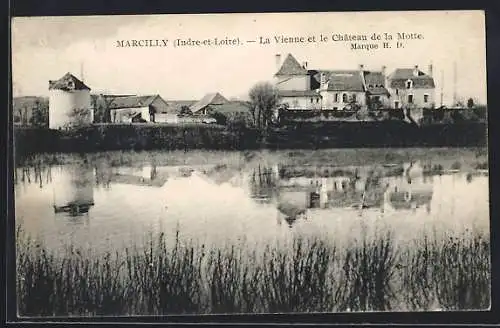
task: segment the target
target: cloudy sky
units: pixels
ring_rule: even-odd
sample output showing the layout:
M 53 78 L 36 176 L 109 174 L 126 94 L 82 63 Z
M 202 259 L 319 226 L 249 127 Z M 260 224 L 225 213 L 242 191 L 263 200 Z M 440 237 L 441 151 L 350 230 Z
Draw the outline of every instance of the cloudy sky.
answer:
M 166 99 L 188 100 L 198 99 L 208 92 L 218 91 L 228 98 L 245 97 L 250 87 L 256 82 L 270 80 L 276 71 L 275 54 L 281 53 L 283 58 L 290 52 L 301 62 L 308 61 L 308 68 L 337 69 L 356 69 L 360 63 L 367 69 L 378 70 L 385 64 L 389 73 L 396 67 L 413 67 L 418 64 L 426 73 L 428 65 L 432 63 L 437 86 L 436 97 L 437 101 L 442 87 L 444 92 L 444 103 L 450 103 L 454 90 L 463 98 L 473 97 L 482 102 L 486 103 L 486 63 L 484 15 L 481 11 L 452 11 L 448 12 L 405 12 L 242 14 L 64 17 L 36 17 L 14 18 L 12 28 L 12 66 L 14 95 L 48 95 L 48 80 L 57 79 L 69 71 L 79 78 L 83 70 L 84 81 L 95 92 L 130 94 L 160 94 Z M 384 49 L 380 40 L 377 50 L 352 50 L 350 42 L 331 42 L 332 34 L 363 34 L 368 35 L 388 33 L 394 36 L 391 49 Z M 242 45 L 211 47 L 172 47 L 171 42 L 178 38 L 211 39 L 216 38 L 240 38 Z M 131 40 L 137 39 L 170 39 L 168 47 L 116 47 L 117 40 Z M 273 36 L 314 36 L 318 41 L 320 33 L 328 37 L 328 42 L 293 44 L 275 44 Z M 404 48 L 396 49 L 397 33 L 421 33 L 424 39 L 404 41 Z M 271 38 L 271 44 L 247 43 L 246 40 L 258 40 L 260 36 Z

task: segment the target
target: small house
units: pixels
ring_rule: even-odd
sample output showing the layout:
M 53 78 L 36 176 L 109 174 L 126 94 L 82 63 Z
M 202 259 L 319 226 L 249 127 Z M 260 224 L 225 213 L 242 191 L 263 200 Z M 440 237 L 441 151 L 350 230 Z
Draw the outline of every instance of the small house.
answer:
M 201 99 L 195 103 L 190 107 L 191 112 L 195 115 L 207 115 L 209 107 L 213 105 L 221 105 L 229 102 L 228 101 L 228 100 L 219 93 L 217 92 L 215 93 L 210 93 L 206 95 Z
M 432 65 L 429 65 L 429 69 L 427 74 L 421 71 L 417 65 L 413 68 L 397 68 L 388 78 L 388 85 L 393 108 L 433 108 L 435 100 L 434 99 L 435 84 L 432 75 Z
M 169 112 L 169 107 L 165 100 L 159 95 L 151 95 L 139 96 L 133 95 L 135 96 L 120 96 L 114 97 L 107 107 L 110 113 L 110 121 L 114 123 L 156 122 L 156 116 L 163 116 L 164 121 L 171 117 L 171 120 L 175 120 L 176 115 Z

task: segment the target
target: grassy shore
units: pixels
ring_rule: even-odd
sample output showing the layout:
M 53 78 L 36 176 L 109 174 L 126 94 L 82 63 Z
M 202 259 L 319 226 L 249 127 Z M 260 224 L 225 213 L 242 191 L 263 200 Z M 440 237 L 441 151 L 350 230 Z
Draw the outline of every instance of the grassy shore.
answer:
M 258 249 L 239 244 L 216 248 L 183 239 L 178 234 L 171 240 L 162 234 L 151 235 L 144 244 L 132 246 L 120 252 L 109 252 L 99 256 L 91 250 L 71 247 L 62 252 L 52 253 L 19 228 L 17 235 L 17 290 L 19 316 L 34 316 L 155 315 L 164 314 L 212 313 L 324 312 L 339 311 L 401 311 L 487 309 L 490 304 L 490 255 L 489 236 L 486 232 L 474 231 L 440 234 L 429 232 L 416 236 L 412 242 L 400 243 L 389 229 L 369 236 L 365 234 L 342 245 L 320 237 L 293 238 L 284 244 L 270 243 Z

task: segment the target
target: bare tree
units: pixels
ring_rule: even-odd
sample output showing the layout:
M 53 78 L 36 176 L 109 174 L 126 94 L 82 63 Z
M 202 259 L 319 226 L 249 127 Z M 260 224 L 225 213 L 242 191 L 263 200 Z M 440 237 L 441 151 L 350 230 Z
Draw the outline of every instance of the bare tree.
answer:
M 277 90 L 271 83 L 267 82 L 260 82 L 255 85 L 250 89 L 249 94 L 250 101 L 251 105 L 251 112 L 254 123 L 257 128 L 261 128 L 266 127 L 272 119 L 273 111 L 279 106 L 280 102 L 280 98 Z

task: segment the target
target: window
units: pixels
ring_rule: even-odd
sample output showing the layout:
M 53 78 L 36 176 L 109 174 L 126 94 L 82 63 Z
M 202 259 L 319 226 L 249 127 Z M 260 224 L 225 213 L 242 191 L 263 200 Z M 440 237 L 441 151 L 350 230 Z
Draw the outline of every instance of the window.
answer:
M 399 93 L 397 88 L 395 93 L 396 93 L 397 96 Z
M 411 104 L 413 103 L 413 95 L 409 94 L 411 95 L 408 95 L 408 103 Z
M 352 97 L 352 101 L 355 102 L 356 102 L 356 94 L 353 94 Z
M 368 85 L 369 88 L 373 88 L 373 85 L 371 84 Z
M 412 88 L 412 81 L 410 80 L 409 79 L 406 83 L 406 88 L 408 89 Z
M 319 103 L 319 98 L 316 98 L 316 103 Z
M 394 106 L 397 110 L 399 107 L 399 101 L 395 101 L 394 104 Z
M 342 96 L 342 101 L 343 103 L 347 103 L 348 102 L 348 98 L 347 94 L 344 93 Z
M 339 94 L 335 93 L 334 100 L 336 102 L 338 102 L 338 95 Z
M 313 103 L 313 98 L 310 98 L 310 102 Z
M 425 94 L 424 95 L 424 103 L 428 103 L 428 99 L 429 95 Z

